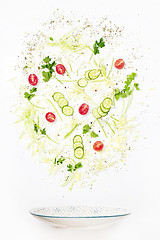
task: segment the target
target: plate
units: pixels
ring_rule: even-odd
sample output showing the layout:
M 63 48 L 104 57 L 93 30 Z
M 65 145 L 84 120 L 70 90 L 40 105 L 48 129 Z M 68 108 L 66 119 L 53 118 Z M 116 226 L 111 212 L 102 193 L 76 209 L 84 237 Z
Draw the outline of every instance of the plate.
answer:
M 52 226 L 59 228 L 89 228 L 103 226 L 114 222 L 121 218 L 126 216 L 130 214 L 128 210 L 120 208 L 103 207 L 99 207 L 77 206 L 66 206 L 64 207 L 59 207 L 39 208 L 31 209 L 30 212 L 32 215 L 40 219 L 52 224 Z

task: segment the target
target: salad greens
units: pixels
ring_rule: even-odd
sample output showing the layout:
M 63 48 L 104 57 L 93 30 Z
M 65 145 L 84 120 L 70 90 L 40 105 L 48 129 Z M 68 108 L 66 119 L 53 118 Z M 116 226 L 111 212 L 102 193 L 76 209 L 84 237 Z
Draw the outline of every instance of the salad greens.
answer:
M 49 32 L 54 38 L 42 34 L 42 40 L 40 37 L 37 49 L 34 47 L 29 56 L 25 60 L 23 67 L 23 72 L 25 77 L 30 74 L 37 75 L 38 80 L 38 95 L 36 84 L 28 83 L 35 87 L 30 88 L 25 84 L 21 89 L 24 94 L 23 98 L 25 106 L 21 106 L 22 115 L 20 119 L 24 124 L 25 130 L 23 134 L 28 134 L 31 140 L 28 146 L 32 146 L 33 154 L 39 153 L 42 158 L 45 162 L 50 164 L 50 172 L 55 173 L 61 169 L 63 173 L 67 171 L 66 182 L 77 182 L 82 179 L 86 170 L 86 175 L 92 171 L 92 176 L 98 172 L 112 166 L 117 166 L 117 162 L 123 163 L 127 150 L 127 145 L 126 143 L 132 127 L 128 121 L 126 112 L 130 105 L 133 96 L 134 90 L 140 90 L 139 85 L 135 80 L 137 74 L 133 72 L 127 76 L 125 70 L 115 71 L 114 51 L 112 51 L 117 45 L 114 45 L 114 38 L 118 31 L 118 28 L 113 35 L 111 27 L 107 30 L 100 25 L 101 31 L 94 31 L 89 22 L 78 29 L 74 29 L 62 36 L 54 35 L 54 32 Z M 57 61 L 65 70 L 65 72 L 58 73 L 57 68 Z M 104 144 L 101 149 L 94 148 L 94 144 L 98 142 Z M 82 102 L 88 106 L 88 111 L 84 108 L 79 111 Z M 55 116 L 54 121 L 52 116 L 49 122 L 46 117 L 48 113 Z M 36 68 L 37 64 L 32 60 L 39 58 L 40 67 Z M 126 68 L 128 72 L 127 63 L 128 59 L 125 58 Z M 104 36 L 95 41 L 100 34 Z M 44 108 L 39 106 L 39 104 L 46 104 Z M 30 101 L 33 97 L 35 105 Z M 53 78 L 58 81 L 50 81 Z M 124 101 L 117 101 L 122 98 Z M 68 22 L 69 29 L 71 23 Z M 52 30 L 58 26 L 53 26 Z M 104 31 L 108 31 L 108 36 Z M 107 52 L 110 48 L 112 52 Z M 121 79 L 122 75 L 125 81 Z M 35 120 L 38 115 L 38 121 Z M 100 141 L 96 141 L 98 137 Z M 87 33 L 84 32 L 87 28 Z M 40 77 L 39 72 L 42 72 Z

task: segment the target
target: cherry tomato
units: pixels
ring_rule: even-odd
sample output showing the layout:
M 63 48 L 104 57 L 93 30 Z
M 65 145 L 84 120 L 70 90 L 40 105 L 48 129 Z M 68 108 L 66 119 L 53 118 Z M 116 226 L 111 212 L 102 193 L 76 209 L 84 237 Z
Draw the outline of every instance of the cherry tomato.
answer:
M 54 122 L 56 118 L 56 116 L 51 112 L 47 112 L 49 113 L 46 113 L 45 117 L 48 122 Z
M 33 86 L 35 86 L 38 82 L 38 77 L 34 74 L 30 74 L 28 78 L 28 82 Z
M 103 149 L 104 145 L 101 141 L 96 141 L 93 146 L 93 149 L 96 151 L 101 151 Z
M 118 69 L 122 69 L 124 67 L 125 63 L 123 59 L 119 59 L 115 61 L 114 66 Z
M 64 74 L 66 70 L 64 66 L 65 65 L 59 64 L 57 65 L 56 66 L 56 72 L 59 74 Z
M 79 113 L 82 115 L 88 114 L 87 113 L 89 109 L 89 105 L 85 103 L 83 103 L 79 108 Z

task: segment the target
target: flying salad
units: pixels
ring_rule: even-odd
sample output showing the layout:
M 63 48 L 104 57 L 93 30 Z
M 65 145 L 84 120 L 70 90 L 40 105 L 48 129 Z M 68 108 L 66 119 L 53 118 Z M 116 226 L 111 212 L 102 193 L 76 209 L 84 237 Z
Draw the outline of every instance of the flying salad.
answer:
M 131 148 L 127 144 L 128 139 L 131 135 L 134 124 L 132 120 L 128 118 L 127 114 L 134 96 L 140 90 L 138 80 L 138 73 L 129 65 L 129 56 L 118 49 L 122 49 L 119 39 L 122 34 L 122 30 L 114 25 L 112 26 L 110 21 L 105 18 L 98 23 L 92 24 L 87 20 L 66 20 L 65 16 L 58 15 L 49 23 L 44 25 L 42 29 L 29 40 L 29 36 L 26 37 L 26 47 L 21 61 L 19 82 L 20 88 L 19 94 L 20 104 L 18 108 L 18 122 L 23 122 L 24 130 L 22 134 L 27 136 L 29 140 L 28 147 L 32 149 L 32 154 L 37 156 L 45 163 L 49 165 L 49 171 L 54 174 L 60 172 L 64 177 L 64 185 L 69 184 L 72 189 L 74 183 L 79 183 L 84 180 L 88 181 L 99 172 L 112 167 L 116 167 L 124 162 L 126 157 L 127 151 Z M 120 51 L 122 55 L 117 55 Z

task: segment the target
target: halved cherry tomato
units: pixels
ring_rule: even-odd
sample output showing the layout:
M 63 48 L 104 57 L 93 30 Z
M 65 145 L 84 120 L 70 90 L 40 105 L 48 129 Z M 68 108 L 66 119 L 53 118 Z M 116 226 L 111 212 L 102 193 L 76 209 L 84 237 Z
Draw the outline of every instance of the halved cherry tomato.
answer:
M 33 86 L 35 86 L 38 82 L 38 77 L 34 74 L 30 74 L 28 78 L 28 82 Z
M 56 66 L 56 72 L 59 74 L 64 74 L 66 70 L 64 66 L 65 65 L 59 64 L 57 65 Z
M 115 61 L 114 66 L 118 69 L 122 69 L 124 67 L 125 63 L 123 59 L 119 59 Z
M 45 117 L 48 122 L 54 122 L 56 118 L 56 116 L 51 112 L 47 112 L 49 113 L 46 113 Z
M 82 115 L 88 114 L 87 113 L 89 109 L 89 105 L 85 103 L 83 103 L 79 108 L 79 113 Z
M 101 141 L 96 141 L 93 146 L 93 149 L 96 151 L 101 151 L 103 149 L 104 145 Z

